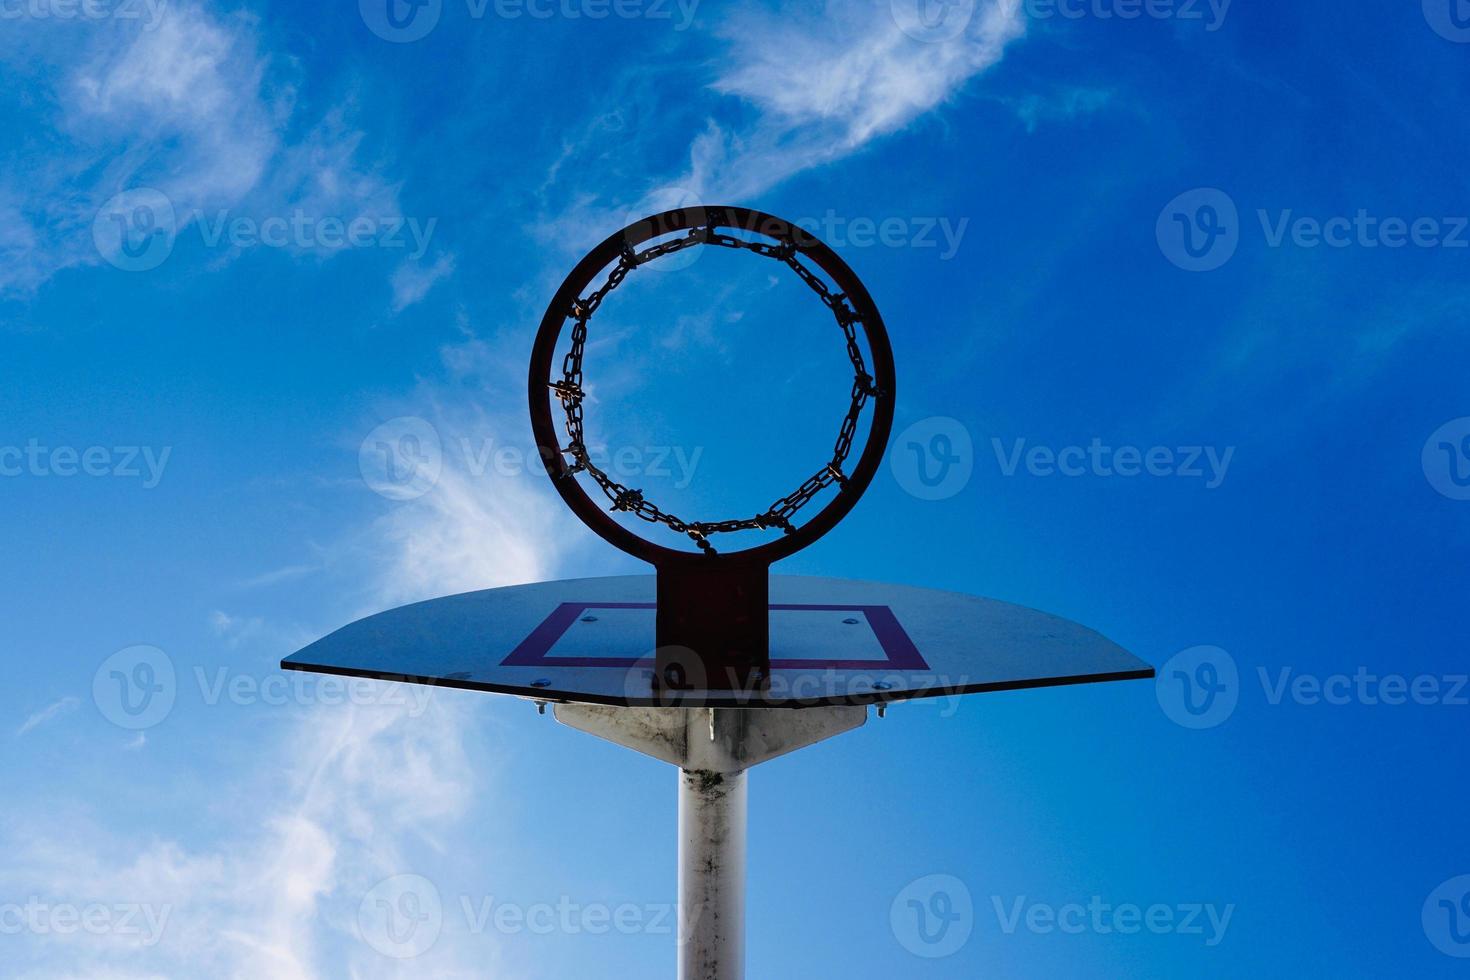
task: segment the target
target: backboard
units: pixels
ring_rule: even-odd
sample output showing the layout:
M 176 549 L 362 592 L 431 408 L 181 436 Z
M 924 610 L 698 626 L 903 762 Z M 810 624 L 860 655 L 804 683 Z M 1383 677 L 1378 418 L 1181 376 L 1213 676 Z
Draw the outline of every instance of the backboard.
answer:
M 804 707 L 865 704 L 950 695 L 1152 677 L 1154 669 L 1098 633 L 1055 616 L 1003 602 L 931 589 L 802 576 L 771 576 L 769 601 L 770 667 L 768 682 L 745 689 L 655 689 L 655 576 L 647 575 L 570 580 L 491 589 L 422 602 L 377 614 L 343 628 L 283 660 L 284 668 L 436 685 L 522 696 L 542 701 L 629 706 L 730 707 Z

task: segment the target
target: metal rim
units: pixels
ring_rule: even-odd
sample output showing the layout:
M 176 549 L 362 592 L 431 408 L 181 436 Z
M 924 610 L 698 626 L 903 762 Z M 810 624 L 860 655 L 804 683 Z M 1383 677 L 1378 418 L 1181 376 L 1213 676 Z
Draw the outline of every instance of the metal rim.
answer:
M 534 440 L 554 487 L 580 520 L 605 540 L 629 554 L 659 566 L 687 561 L 705 563 L 750 562 L 768 564 L 797 552 L 820 538 L 850 512 L 875 477 L 893 427 L 896 378 L 889 338 L 875 303 L 855 273 L 830 247 L 800 227 L 764 212 L 734 206 L 680 208 L 646 218 L 612 235 L 589 252 L 563 281 L 544 313 L 533 347 L 528 378 L 528 393 Z M 598 275 L 628 249 L 660 236 L 705 226 L 746 230 L 795 245 L 801 255 L 826 274 L 851 303 L 861 322 L 871 355 L 874 381 L 880 390 L 872 399 L 874 410 L 866 444 L 847 482 L 819 512 L 781 538 L 742 550 L 712 554 L 679 550 L 655 543 L 621 525 L 590 496 L 569 470 L 552 412 L 551 384 L 556 348 L 573 306 Z

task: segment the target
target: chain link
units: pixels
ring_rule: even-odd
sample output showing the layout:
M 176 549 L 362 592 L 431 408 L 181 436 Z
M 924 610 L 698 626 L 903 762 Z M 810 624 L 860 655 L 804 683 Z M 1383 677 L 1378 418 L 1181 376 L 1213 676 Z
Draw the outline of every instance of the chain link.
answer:
M 882 394 L 867 370 L 865 359 L 857 341 L 856 326 L 862 319 L 842 293 L 833 293 L 824 281 L 798 259 L 799 247 L 792 241 L 765 242 L 744 239 L 716 231 L 724 213 L 712 210 L 709 223 L 690 229 L 687 234 L 638 251 L 628 244 L 601 287 L 572 303 L 567 315 L 573 322 L 570 348 L 563 359 L 563 378 L 548 385 L 563 406 L 569 443 L 561 452 L 573 458 L 564 472 L 565 477 L 586 471 L 608 499 L 612 510 L 625 512 L 689 536 L 706 553 L 716 552 L 708 537 L 714 534 L 778 528 L 788 535 L 796 530 L 790 519 L 824 489 L 835 484 L 841 490 L 849 480 L 842 467 L 851 452 L 859 419 L 868 400 Z M 634 269 L 658 258 L 704 244 L 749 251 L 782 262 L 810 287 L 833 314 L 844 335 L 847 355 L 855 372 L 850 404 L 836 440 L 831 460 L 790 494 L 776 500 L 765 512 L 746 518 L 712 522 L 686 522 L 645 499 L 641 491 L 619 484 L 593 463 L 585 443 L 583 417 L 583 368 L 588 322 L 608 294 L 619 286 Z

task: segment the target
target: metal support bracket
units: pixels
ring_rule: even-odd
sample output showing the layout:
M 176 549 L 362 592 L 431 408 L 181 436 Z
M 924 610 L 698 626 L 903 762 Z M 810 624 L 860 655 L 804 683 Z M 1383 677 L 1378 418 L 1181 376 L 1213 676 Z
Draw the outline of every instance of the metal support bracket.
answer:
M 738 772 L 862 726 L 867 718 L 866 706 L 815 707 L 803 709 L 676 708 L 623 707 L 560 702 L 553 710 L 557 722 L 684 769 L 722 773 Z

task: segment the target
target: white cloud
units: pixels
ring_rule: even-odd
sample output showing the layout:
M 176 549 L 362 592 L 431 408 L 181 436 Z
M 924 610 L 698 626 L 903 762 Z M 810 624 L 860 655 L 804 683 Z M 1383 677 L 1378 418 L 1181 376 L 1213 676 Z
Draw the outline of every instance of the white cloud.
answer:
M 244 589 L 254 589 L 271 587 L 282 583 L 296 580 L 320 569 L 320 563 L 296 563 L 271 570 L 251 577 L 240 583 L 240 587 Z
M 75 710 L 80 704 L 78 697 L 66 696 L 30 715 L 16 732 L 16 737 L 20 737 L 62 715 Z
M 231 615 L 217 609 L 208 615 L 209 624 L 214 633 L 222 639 L 231 647 L 236 647 L 260 633 L 265 625 L 260 617 L 243 617 Z
M 556 494 L 536 460 L 525 418 L 525 368 L 527 336 L 516 330 L 479 334 L 462 311 L 457 319 L 462 338 L 440 349 L 446 379 L 422 381 L 408 397 L 380 406 L 358 433 L 344 433 L 343 444 L 355 453 L 363 436 L 385 417 L 412 416 L 426 420 L 438 436 L 443 467 L 430 490 L 415 499 L 396 501 L 383 498 L 379 515 L 327 550 L 325 564 L 335 571 L 369 572 L 361 615 L 391 606 L 444 595 L 551 579 L 586 536 Z
M 734 64 L 713 86 L 719 91 L 743 97 L 766 113 L 763 123 L 791 136 L 805 127 L 820 127 L 821 143 L 835 139 L 834 155 L 859 146 L 876 136 L 895 131 L 948 99 L 965 81 L 999 61 L 1007 43 L 1025 31 L 1018 0 L 996 0 L 981 4 L 966 30 L 951 39 L 921 42 L 900 31 L 887 2 L 826 6 L 821 12 L 805 16 L 759 12 L 736 15 L 723 29 Z
M 1111 90 L 1077 86 L 1070 86 L 1048 95 L 1034 93 L 1019 97 L 1007 97 L 999 100 L 1014 111 L 1029 133 L 1034 133 L 1044 121 L 1067 121 L 1102 111 L 1114 103 L 1115 93 Z
M 369 532 L 387 548 L 387 562 L 381 569 L 378 592 L 382 604 L 393 605 L 430 597 L 552 578 L 558 555 L 564 550 L 548 532 L 548 526 L 563 508 L 538 486 L 547 481 L 543 475 L 527 472 L 517 476 L 494 474 L 476 477 L 458 469 L 446 469 L 434 490 L 415 501 L 396 505 L 378 520 Z M 480 428 L 475 438 L 493 438 Z
M 439 281 L 451 275 L 455 269 L 454 256 L 446 254 L 439 257 L 432 265 L 426 266 L 412 259 L 406 259 L 394 272 L 391 281 L 393 292 L 392 310 L 395 314 L 422 300 Z
M 899 30 L 887 1 L 879 2 L 827 6 L 811 16 L 752 12 L 734 16 L 724 27 L 733 64 L 713 85 L 717 91 L 739 97 L 761 111 L 752 127 L 732 130 L 714 123 L 692 143 L 690 173 L 676 182 L 713 200 L 744 200 L 797 173 L 847 156 L 879 137 L 896 132 L 955 95 L 968 80 L 1001 60 L 1006 44 L 1025 33 L 1019 0 L 994 0 L 979 5 L 967 29 L 953 38 L 923 43 Z
M 194 976 L 296 980 L 333 976 L 368 978 L 408 975 L 476 976 L 449 933 L 427 954 L 405 965 L 382 957 L 356 936 L 358 906 L 377 881 L 427 863 L 430 876 L 442 850 L 437 838 L 455 827 L 470 803 L 470 788 L 485 781 L 484 765 L 470 766 L 464 743 L 466 697 L 433 698 L 424 714 L 391 705 L 313 707 L 275 748 L 267 784 L 278 791 L 263 798 L 253 786 L 216 785 L 216 796 L 242 795 L 251 799 L 251 817 L 236 822 L 241 829 L 212 847 L 192 849 L 161 835 L 143 841 L 122 839 L 97 826 L 32 825 L 21 838 L 9 840 L 0 885 L 8 895 L 35 895 L 53 903 L 133 903 L 147 908 L 162 925 L 160 936 L 74 933 L 11 937 L 7 961 L 19 972 L 31 952 L 40 951 L 45 976 L 131 977 Z
M 65 127 L 91 144 L 109 136 L 121 143 L 125 163 L 113 176 L 125 178 L 127 169 L 144 175 L 178 203 L 200 206 L 236 200 L 256 186 L 279 143 L 276 126 L 283 121 L 284 107 L 272 107 L 262 98 L 267 61 L 258 51 L 253 22 L 249 17 L 215 18 L 199 6 L 179 6 L 162 19 L 156 31 L 138 31 L 118 47 L 96 49 L 73 73 L 64 93 L 69 111 Z
M 92 239 L 92 221 L 116 193 L 144 186 L 158 190 L 170 201 L 181 230 L 201 215 L 208 221 L 227 209 L 231 216 L 291 218 L 299 209 L 309 218 L 350 220 L 360 215 L 388 221 L 399 216 L 398 187 L 359 159 L 363 133 L 348 122 L 354 103 L 347 98 L 318 121 L 298 118 L 292 60 L 263 52 L 258 21 L 247 13 L 219 14 L 203 3 L 176 3 L 151 31 L 120 22 L 83 34 L 31 24 L 0 42 L 0 57 L 13 84 L 29 86 L 27 126 L 52 149 L 17 161 L 14 173 L 0 181 L 0 294 L 27 296 L 64 269 L 96 265 L 102 261 Z M 327 255 L 340 250 L 307 243 L 292 250 Z M 216 265 L 232 257 L 226 247 Z M 304 134 L 288 141 L 287 132 Z
M 293 213 L 298 210 L 311 219 L 338 218 L 346 225 L 359 215 L 384 221 L 399 217 L 398 188 L 373 169 L 365 168 L 358 159 L 365 134 L 351 125 L 348 119 L 357 106 L 353 100 L 330 110 L 298 143 L 284 147 L 275 159 L 256 208 L 274 209 L 277 213 Z
M 689 136 L 686 168 L 644 185 L 632 201 L 608 201 L 589 188 L 569 187 L 564 208 L 533 231 L 544 240 L 584 248 L 602 229 L 624 225 L 633 213 L 646 214 L 694 201 L 723 202 L 749 201 L 795 175 L 841 160 L 903 129 L 958 95 L 969 81 L 1001 60 L 1007 45 L 1024 34 L 1026 23 L 1018 0 L 980 0 L 965 30 L 952 38 L 926 42 L 907 35 L 897 26 L 889 0 L 865 0 L 851 3 L 818 5 L 806 11 L 740 6 L 723 22 L 719 35 L 724 47 L 715 63 L 726 66 L 710 84 L 711 91 L 731 99 L 733 106 L 709 106 Z M 580 153 L 601 154 L 608 137 L 598 120 L 587 127 L 582 144 L 568 148 L 556 168 L 567 175 L 583 172 L 573 164 Z

